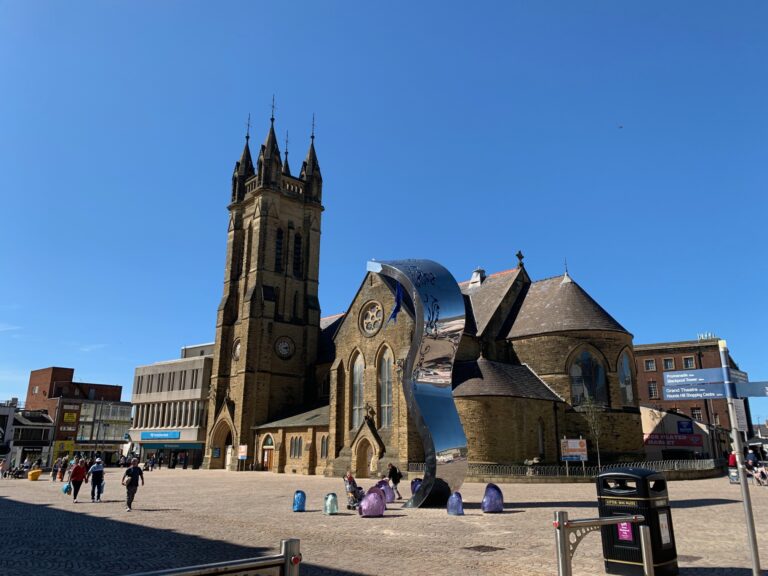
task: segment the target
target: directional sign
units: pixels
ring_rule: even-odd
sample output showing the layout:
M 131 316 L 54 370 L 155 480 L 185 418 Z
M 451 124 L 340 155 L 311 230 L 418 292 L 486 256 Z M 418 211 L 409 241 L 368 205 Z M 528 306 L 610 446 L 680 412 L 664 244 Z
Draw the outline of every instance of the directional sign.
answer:
M 736 383 L 736 392 L 738 397 L 755 397 L 768 396 L 768 382 L 748 382 L 744 383 Z
M 664 400 L 680 401 L 685 400 L 716 399 L 726 398 L 724 387 L 722 384 L 697 384 L 699 385 L 679 386 L 665 386 L 663 390 Z
M 663 374 L 665 386 L 671 386 L 694 385 L 724 383 L 722 368 L 707 368 L 705 369 L 678 371 L 670 371 Z
M 730 373 L 731 381 L 737 384 L 744 383 L 748 382 L 748 374 L 740 370 L 730 369 Z

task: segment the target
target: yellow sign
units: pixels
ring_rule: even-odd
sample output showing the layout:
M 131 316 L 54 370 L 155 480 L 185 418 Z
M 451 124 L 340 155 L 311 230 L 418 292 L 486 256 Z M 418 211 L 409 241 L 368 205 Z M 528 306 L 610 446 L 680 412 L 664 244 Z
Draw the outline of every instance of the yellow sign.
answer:
M 74 441 L 56 441 L 54 444 L 55 448 L 54 453 L 55 451 L 54 457 L 58 457 L 68 455 L 74 455 Z
M 75 412 L 65 412 L 63 415 L 63 421 L 66 422 L 76 422 L 79 415 Z

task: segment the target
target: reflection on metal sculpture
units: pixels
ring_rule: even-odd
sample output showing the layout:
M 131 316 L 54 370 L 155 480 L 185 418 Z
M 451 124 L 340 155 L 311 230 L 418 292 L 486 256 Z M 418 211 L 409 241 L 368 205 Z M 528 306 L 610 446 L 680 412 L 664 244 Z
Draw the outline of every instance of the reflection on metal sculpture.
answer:
M 450 494 L 461 486 L 467 473 L 467 442 L 452 394 L 452 370 L 455 357 L 465 324 L 465 309 L 463 297 L 454 278 L 444 267 L 430 260 L 404 260 L 382 262 L 368 261 L 368 271 L 376 273 L 396 283 L 393 287 L 397 293 L 402 285 L 404 303 L 414 311 L 415 329 L 409 352 L 402 370 L 402 383 L 408 409 L 424 445 L 425 463 L 423 480 L 405 507 L 419 507 L 424 505 L 445 506 Z

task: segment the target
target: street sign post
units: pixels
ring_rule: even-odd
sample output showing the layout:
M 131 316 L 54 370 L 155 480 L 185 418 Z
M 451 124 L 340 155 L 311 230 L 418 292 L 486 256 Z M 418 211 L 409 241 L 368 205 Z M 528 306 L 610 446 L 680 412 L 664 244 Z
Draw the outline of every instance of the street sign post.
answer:
M 737 427 L 738 420 L 735 405 L 736 387 L 731 378 L 731 372 L 727 345 L 725 340 L 720 340 L 718 344 L 721 359 L 722 379 L 726 395 L 732 429 L 732 438 L 737 460 L 737 467 L 739 471 L 744 470 L 744 459 L 741 435 Z M 740 485 L 752 562 L 752 570 L 753 576 L 760 576 L 761 573 L 755 526 L 749 489 L 745 473 L 740 473 Z

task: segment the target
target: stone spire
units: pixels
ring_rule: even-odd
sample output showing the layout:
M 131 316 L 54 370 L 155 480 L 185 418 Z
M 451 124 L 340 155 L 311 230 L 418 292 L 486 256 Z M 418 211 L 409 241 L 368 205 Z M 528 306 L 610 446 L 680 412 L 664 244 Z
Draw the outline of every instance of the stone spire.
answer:
M 282 163 L 275 133 L 274 126 L 274 99 L 273 104 L 270 128 L 267 136 L 261 148 L 258 161 L 258 173 L 259 185 L 262 187 L 276 187 L 279 182 L 279 178 L 282 171 Z
M 306 182 L 305 189 L 305 196 L 313 200 L 320 202 L 322 193 L 322 178 L 318 161 L 314 145 L 315 134 L 314 133 L 315 123 L 313 114 L 311 138 L 310 146 L 306 157 L 302 165 L 300 174 L 300 178 Z
M 282 168 L 282 174 L 284 175 L 291 176 L 288 158 L 288 144 L 289 142 L 288 133 L 286 130 L 285 146 L 285 150 L 284 154 L 285 158 Z
M 246 191 L 245 182 L 250 178 L 255 175 L 255 171 L 249 147 L 249 142 L 250 114 L 249 116 L 245 141 L 245 145 L 240 160 L 236 162 L 232 179 L 232 202 L 239 202 L 243 200 Z

